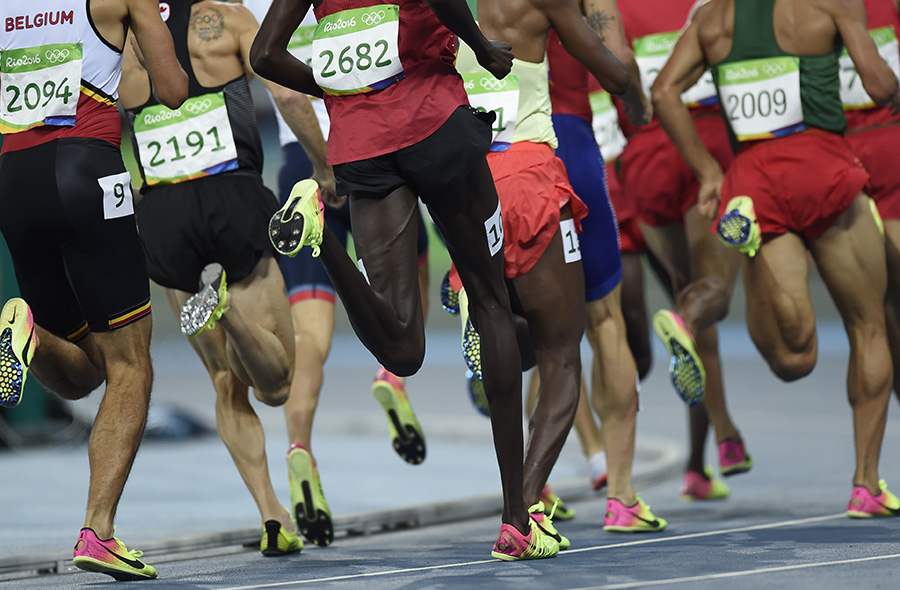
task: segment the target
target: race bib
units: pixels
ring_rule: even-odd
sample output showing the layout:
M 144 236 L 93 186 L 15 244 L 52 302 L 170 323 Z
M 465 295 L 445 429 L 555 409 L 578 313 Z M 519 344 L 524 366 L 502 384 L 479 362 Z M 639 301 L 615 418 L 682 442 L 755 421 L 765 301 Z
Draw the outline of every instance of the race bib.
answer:
M 841 99 L 845 110 L 863 109 L 874 108 L 875 104 L 866 92 L 859 77 L 855 66 L 846 49 L 844 49 L 840 59 Z M 896 34 L 892 26 L 880 28 L 868 31 L 875 43 L 881 56 L 887 63 L 895 74 L 900 78 L 900 48 Z
M 560 220 L 560 231 L 562 238 L 564 253 L 564 259 L 566 264 L 576 262 L 582 259 L 579 238 L 576 229 L 574 219 L 568 219 L 564 220 Z
M 513 141 L 519 102 L 519 79 L 517 75 L 508 75 L 502 80 L 498 80 L 491 73 L 461 73 L 471 106 L 481 111 L 494 111 L 496 117 L 492 130 L 492 140 L 490 151 L 506 151 Z
M 601 149 L 604 160 L 608 162 L 613 160 L 621 154 L 627 141 L 618 124 L 618 115 L 609 93 L 602 90 L 591 92 L 589 98 L 593 115 L 592 124 L 596 140 Z
M 805 130 L 800 91 L 799 58 L 786 56 L 722 64 L 718 66 L 719 87 L 726 117 L 738 141 L 749 141 L 790 135 Z
M 237 152 L 228 116 L 223 91 L 190 98 L 178 109 L 172 110 L 160 104 L 143 109 L 134 122 L 134 129 L 146 182 L 150 185 L 177 183 L 238 168 Z
M 651 88 L 661 70 L 667 61 L 681 32 L 675 31 L 645 36 L 633 41 L 633 50 L 641 75 L 641 81 L 644 94 L 649 98 Z M 711 74 L 708 69 L 695 84 L 681 95 L 683 103 L 690 108 L 715 104 L 718 100 L 715 85 Z
M 399 6 L 381 4 L 375 6 L 341 11 L 322 18 L 316 27 L 312 44 L 312 67 L 316 82 L 327 93 L 337 95 L 365 93 L 385 88 L 406 77 L 399 57 Z
M 0 133 L 16 133 L 43 125 L 74 126 L 80 90 L 82 66 L 82 43 L 63 43 L 13 50 L 2 50 L 0 68 Z

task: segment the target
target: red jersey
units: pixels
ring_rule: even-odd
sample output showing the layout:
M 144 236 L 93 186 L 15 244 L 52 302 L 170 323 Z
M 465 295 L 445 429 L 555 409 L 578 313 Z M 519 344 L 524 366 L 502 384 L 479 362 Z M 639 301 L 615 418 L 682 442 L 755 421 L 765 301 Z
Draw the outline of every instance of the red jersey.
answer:
M 895 40 L 900 34 L 900 17 L 893 0 L 864 0 L 867 17 L 867 29 L 871 31 L 888 27 L 892 27 Z M 900 121 L 900 116 L 892 115 L 887 107 L 874 107 L 876 108 L 849 109 L 845 111 L 848 130 L 877 125 L 889 122 Z M 897 52 L 897 48 L 894 44 L 892 51 Z M 844 81 L 842 77 L 842 92 L 844 88 Z M 892 56 L 896 59 L 900 59 L 900 57 Z
M 358 94 L 337 95 L 325 94 L 325 102 L 331 122 L 327 146 L 327 164 L 338 164 L 370 158 L 394 152 L 422 141 L 439 128 L 459 106 L 469 105 L 462 81 L 454 66 L 458 41 L 455 35 L 444 26 L 425 3 L 417 0 L 324 0 L 315 11 L 317 19 L 347 10 L 386 4 L 399 5 L 399 32 L 397 40 L 400 59 L 405 77 L 382 89 Z
M 692 8 L 696 4 L 696 0 L 617 0 L 627 40 L 634 50 L 636 59 L 641 70 L 642 86 L 649 99 L 649 90 L 657 75 L 667 54 L 665 47 L 673 43 L 677 34 L 686 24 Z M 646 131 L 661 126 L 656 115 L 648 125 L 639 127 L 629 123 L 624 113 L 621 101 L 614 98 L 619 114 L 619 122 L 625 136 L 630 137 L 639 131 Z M 718 115 L 720 111 L 717 103 L 708 97 L 696 105 L 692 105 L 690 109 L 693 116 L 713 114 Z
M 567 114 L 579 116 L 590 123 L 593 117 L 588 96 L 589 90 L 589 79 L 596 81 L 585 66 L 567 52 L 563 47 L 556 32 L 551 29 L 548 38 L 548 46 L 547 50 L 550 80 L 549 79 L 550 96 L 553 114 Z

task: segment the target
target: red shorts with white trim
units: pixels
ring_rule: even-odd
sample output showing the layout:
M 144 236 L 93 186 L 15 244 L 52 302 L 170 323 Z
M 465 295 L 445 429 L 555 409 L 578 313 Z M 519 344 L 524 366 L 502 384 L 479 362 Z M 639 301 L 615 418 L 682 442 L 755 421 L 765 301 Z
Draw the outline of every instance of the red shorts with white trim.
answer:
M 852 150 L 870 176 L 865 192 L 875 200 L 882 218 L 887 219 L 900 219 L 900 171 L 895 150 L 900 143 L 900 124 L 895 123 L 855 133 L 848 133 L 845 137 Z
M 840 215 L 847 210 L 870 178 L 842 135 L 815 129 L 787 137 L 763 141 L 744 146 L 725 175 L 720 206 L 720 215 L 725 212 L 727 203 L 732 197 L 745 195 L 752 198 L 757 218 L 763 238 L 792 232 L 809 239 L 816 239 L 829 229 Z
M 549 145 L 529 142 L 517 142 L 504 152 L 489 152 L 487 158 L 494 180 L 500 201 L 503 220 L 505 271 L 506 278 L 517 278 L 527 273 L 540 258 L 559 229 L 560 209 L 570 202 L 577 233 L 581 231 L 581 221 L 588 213 L 587 207 L 575 194 L 569 182 L 563 162 L 556 156 Z

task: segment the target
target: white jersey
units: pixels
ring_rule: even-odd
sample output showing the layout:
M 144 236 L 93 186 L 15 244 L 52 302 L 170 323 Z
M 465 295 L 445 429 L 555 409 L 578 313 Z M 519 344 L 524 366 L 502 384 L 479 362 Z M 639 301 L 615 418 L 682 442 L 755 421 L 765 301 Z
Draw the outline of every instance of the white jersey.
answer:
M 319 123 L 323 136 L 327 139 L 330 127 L 330 123 L 324 101 L 315 97 L 310 97 L 311 102 Z M 279 130 L 279 139 L 282 146 L 298 141 L 281 114 L 276 107 L 275 112 Z M 271 0 L 244 0 L 243 4 L 252 12 L 258 22 L 262 22 L 271 3 Z M 316 20 L 311 8 L 300 24 L 300 28 L 315 26 Z M 295 57 L 309 63 L 304 57 L 302 48 L 299 53 L 292 51 Z M 309 44 L 309 52 L 311 57 L 311 44 Z
M 99 91 L 111 100 L 117 100 L 117 91 L 121 75 L 122 53 L 99 36 L 88 12 L 90 0 L 31 0 L 24 2 L 1 0 L 0 8 L 0 59 L 3 59 L 3 52 L 57 44 L 82 43 L 82 55 L 81 80 L 91 92 Z

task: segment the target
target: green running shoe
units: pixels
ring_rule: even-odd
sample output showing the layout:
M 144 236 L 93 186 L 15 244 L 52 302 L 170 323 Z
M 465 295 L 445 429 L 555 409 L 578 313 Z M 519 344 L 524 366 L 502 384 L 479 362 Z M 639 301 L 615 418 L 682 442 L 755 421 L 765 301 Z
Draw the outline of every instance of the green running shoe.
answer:
M 701 402 L 705 394 L 706 374 L 701 360 L 696 350 L 692 336 L 679 315 L 667 310 L 659 310 L 653 318 L 653 328 L 671 355 L 669 369 L 671 381 L 676 391 L 689 406 L 693 407 Z
M 276 251 L 285 256 L 295 257 L 304 246 L 311 246 L 313 257 L 318 257 L 323 238 L 324 222 L 324 211 L 317 183 L 310 178 L 296 183 L 283 207 L 274 214 L 269 223 L 269 238 Z
M 722 242 L 751 257 L 755 256 L 761 245 L 761 234 L 757 220 L 752 199 L 747 196 L 738 196 L 731 199 L 726 207 L 726 211 L 719 220 L 717 226 L 717 234 Z
M 15 407 L 20 403 L 28 370 L 36 350 L 37 340 L 32 313 L 26 302 L 20 298 L 12 298 L 4 305 L 0 314 L 0 406 L 10 408 Z
M 544 506 L 544 513 L 552 517 L 555 515 L 556 520 L 570 520 L 574 518 L 576 514 L 575 510 L 567 507 L 563 501 L 555 494 L 549 486 L 545 486 L 542 491 L 540 499 Z
M 552 537 L 541 529 L 533 519 L 529 518 L 530 530 L 528 535 L 524 535 L 511 525 L 504 523 L 501 527 L 500 533 L 492 551 L 492 556 L 503 561 L 510 561 L 551 558 L 556 556 L 559 551 L 559 543 Z
M 372 394 L 381 405 L 387 416 L 393 448 L 402 459 L 413 466 L 424 462 L 426 454 L 425 440 L 423 431 L 407 398 L 404 386 L 397 377 L 382 367 L 380 368 L 372 385 Z
M 334 535 L 331 513 L 323 494 L 321 482 L 314 460 L 308 450 L 298 443 L 293 443 L 287 455 L 291 502 L 294 509 L 295 520 L 299 529 L 306 539 L 319 546 L 328 546 L 333 541 Z
M 219 263 L 211 263 L 205 267 L 201 273 L 200 286 L 200 291 L 188 299 L 183 306 L 180 313 L 180 325 L 182 333 L 189 337 L 195 337 L 207 329 L 214 329 L 217 321 L 231 308 L 227 306 L 227 295 L 226 274 L 224 269 Z
M 260 544 L 260 550 L 264 556 L 269 557 L 282 556 L 299 552 L 303 549 L 303 543 L 296 533 L 288 533 L 278 520 L 269 520 L 265 522 L 263 535 Z
M 554 506 L 548 509 L 542 500 L 529 508 L 529 515 L 532 521 L 546 534 L 553 538 L 559 544 L 559 550 L 563 550 L 568 549 L 571 545 L 570 539 L 560 534 L 553 524 L 553 513 L 557 504 L 559 503 L 559 499 L 557 498 Z

